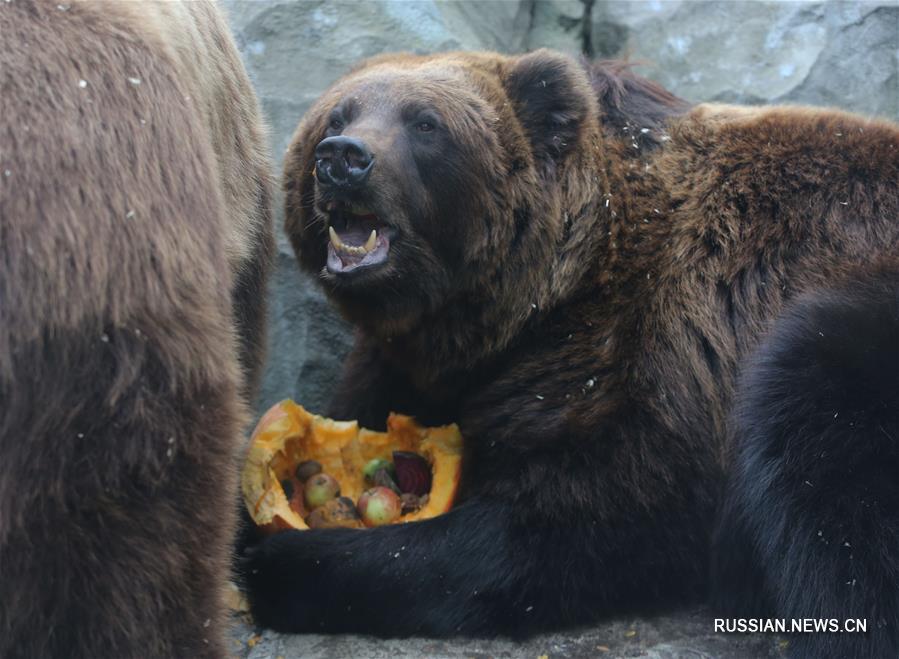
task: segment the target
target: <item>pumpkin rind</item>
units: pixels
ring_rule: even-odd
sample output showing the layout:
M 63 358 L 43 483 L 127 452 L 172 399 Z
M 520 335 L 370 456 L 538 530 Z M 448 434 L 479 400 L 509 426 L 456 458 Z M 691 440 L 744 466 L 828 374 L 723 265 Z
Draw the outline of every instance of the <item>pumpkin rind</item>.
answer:
M 365 481 L 363 471 L 365 464 L 378 457 L 390 460 L 393 451 L 410 451 L 422 455 L 432 467 L 432 482 L 428 503 L 417 512 L 401 516 L 396 524 L 426 519 L 447 512 L 452 506 L 460 476 L 462 452 L 462 438 L 456 425 L 426 428 L 416 423 L 411 417 L 391 413 L 387 421 L 387 433 L 361 429 L 355 421 L 341 422 L 311 414 L 291 400 L 283 400 L 263 414 L 252 435 L 246 461 L 241 478 L 243 496 L 250 515 L 257 525 L 268 531 L 308 528 L 301 514 L 291 507 L 280 484 L 282 480 L 291 479 L 296 465 L 305 460 L 316 460 L 321 463 L 324 473 L 331 475 L 340 483 L 341 495 L 357 501 L 362 492 L 371 487 Z

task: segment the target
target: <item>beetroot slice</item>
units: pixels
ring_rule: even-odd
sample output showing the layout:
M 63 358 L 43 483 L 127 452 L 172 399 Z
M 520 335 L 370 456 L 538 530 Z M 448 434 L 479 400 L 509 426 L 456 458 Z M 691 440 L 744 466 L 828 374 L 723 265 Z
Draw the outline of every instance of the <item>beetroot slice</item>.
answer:
M 415 452 L 393 451 L 393 460 L 396 473 L 396 481 L 402 493 L 410 493 L 420 496 L 428 493 L 431 489 L 432 475 L 430 466 L 426 459 Z

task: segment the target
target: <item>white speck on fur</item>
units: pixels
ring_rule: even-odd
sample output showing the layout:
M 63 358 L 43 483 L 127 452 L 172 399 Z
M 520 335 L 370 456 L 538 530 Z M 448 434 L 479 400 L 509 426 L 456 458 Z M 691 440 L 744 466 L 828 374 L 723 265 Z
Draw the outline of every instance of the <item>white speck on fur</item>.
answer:
M 110 340 L 108 335 L 104 333 L 103 333 L 100 338 L 101 341 L 105 343 L 108 343 L 109 341 Z
M 87 81 L 83 79 L 80 79 L 78 83 L 78 86 L 83 89 L 87 87 L 88 85 Z
M 136 77 L 128 77 L 128 82 L 132 84 L 133 85 L 137 86 L 141 84 L 141 79 Z

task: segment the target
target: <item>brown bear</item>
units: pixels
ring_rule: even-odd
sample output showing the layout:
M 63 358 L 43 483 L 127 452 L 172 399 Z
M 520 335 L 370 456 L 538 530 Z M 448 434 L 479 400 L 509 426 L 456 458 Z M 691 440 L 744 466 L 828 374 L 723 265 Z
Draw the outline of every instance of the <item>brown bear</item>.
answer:
M 271 172 L 258 105 L 224 20 L 211 3 L 95 3 L 17 0 L 0 5 L 0 364 L 0 657 L 225 657 L 225 591 L 236 512 L 236 474 L 247 412 L 244 399 L 255 389 L 264 343 L 264 286 L 273 243 L 270 206 Z
M 245 577 L 255 617 L 264 625 L 287 631 L 350 631 L 387 635 L 521 635 L 701 598 L 707 591 L 714 523 L 728 463 L 736 473 L 716 540 L 716 572 L 724 605 L 785 617 L 869 618 L 868 634 L 805 634 L 791 646 L 797 656 L 880 656 L 899 651 L 899 604 L 895 588 L 899 557 L 899 361 L 897 357 L 899 278 L 899 127 L 827 109 L 690 105 L 617 63 L 588 63 L 544 50 L 513 57 L 487 53 L 384 56 L 365 62 L 326 91 L 301 122 L 286 159 L 286 228 L 304 268 L 318 275 L 327 294 L 360 332 L 329 414 L 379 428 L 390 410 L 414 415 L 426 423 L 458 422 L 467 442 L 459 506 L 429 521 L 363 531 L 337 529 L 282 532 L 246 550 Z

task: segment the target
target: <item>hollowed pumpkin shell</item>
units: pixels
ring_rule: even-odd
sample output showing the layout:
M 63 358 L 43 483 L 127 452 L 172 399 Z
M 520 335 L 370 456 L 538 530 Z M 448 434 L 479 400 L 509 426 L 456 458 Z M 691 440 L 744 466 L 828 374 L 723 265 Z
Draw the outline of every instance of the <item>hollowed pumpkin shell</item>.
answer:
M 361 428 L 356 421 L 337 421 L 311 414 L 289 399 L 275 405 L 262 416 L 251 437 L 249 451 L 242 475 L 242 491 L 249 514 L 258 526 L 270 532 L 286 529 L 308 529 L 303 517 L 302 503 L 291 507 L 280 481 L 291 479 L 298 464 L 306 460 L 317 460 L 325 471 L 340 483 L 341 495 L 356 501 L 370 485 L 365 482 L 363 469 L 367 462 L 375 458 L 391 459 L 392 451 L 411 451 L 422 455 L 430 464 L 432 471 L 432 484 L 427 504 L 416 512 L 401 516 L 397 523 L 416 521 L 446 513 L 452 506 L 460 475 L 462 451 L 462 438 L 456 425 L 429 428 L 418 425 L 411 417 L 393 413 L 388 417 L 386 434 Z

